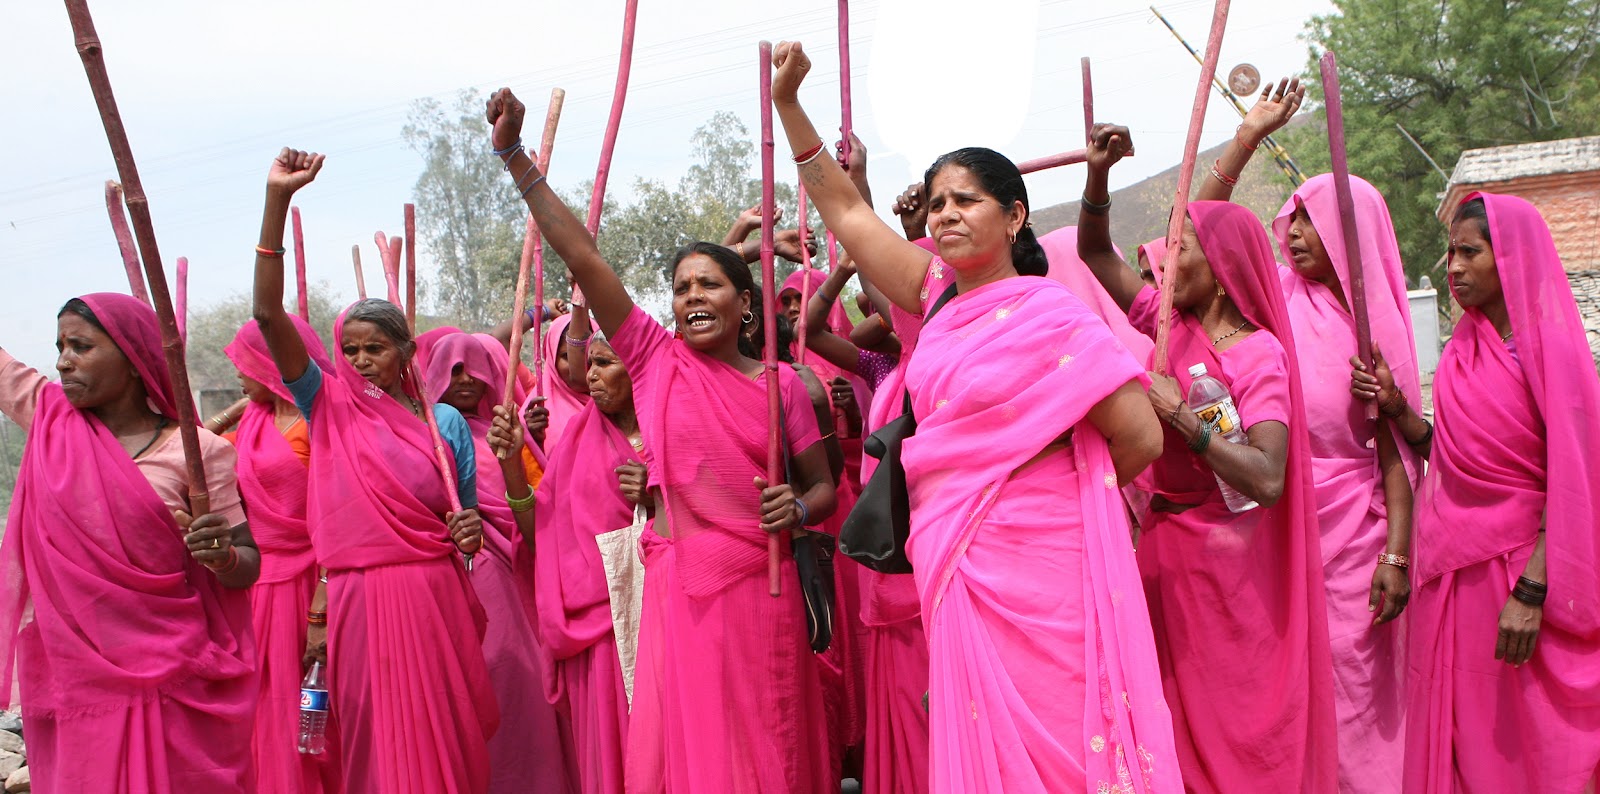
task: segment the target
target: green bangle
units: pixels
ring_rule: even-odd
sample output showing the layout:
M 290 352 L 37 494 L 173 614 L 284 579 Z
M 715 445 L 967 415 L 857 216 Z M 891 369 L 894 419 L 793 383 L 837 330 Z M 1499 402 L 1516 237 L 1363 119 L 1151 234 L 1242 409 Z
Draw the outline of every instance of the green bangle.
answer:
M 510 509 L 514 512 L 520 513 L 529 512 L 533 508 L 535 501 L 535 495 L 531 488 L 528 496 L 521 499 L 514 498 L 507 492 L 506 497 Z
M 1188 442 L 1188 447 L 1196 454 L 1203 455 L 1208 448 L 1212 434 L 1210 424 L 1202 420 L 1199 434 Z

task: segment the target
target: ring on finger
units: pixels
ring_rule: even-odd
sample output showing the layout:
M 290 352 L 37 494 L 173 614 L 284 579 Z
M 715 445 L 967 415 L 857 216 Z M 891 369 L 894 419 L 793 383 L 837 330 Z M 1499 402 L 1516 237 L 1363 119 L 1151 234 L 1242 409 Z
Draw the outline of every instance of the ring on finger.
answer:
M 221 548 L 220 539 L 219 537 L 215 537 L 212 539 L 212 543 L 211 547 L 213 550 L 217 550 Z

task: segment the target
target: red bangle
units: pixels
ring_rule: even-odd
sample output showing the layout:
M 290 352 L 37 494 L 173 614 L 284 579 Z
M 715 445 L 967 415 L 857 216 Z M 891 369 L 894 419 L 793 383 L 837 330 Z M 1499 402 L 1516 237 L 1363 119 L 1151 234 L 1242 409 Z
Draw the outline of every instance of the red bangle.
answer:
M 825 147 L 825 143 L 820 140 L 815 147 L 807 150 L 803 153 L 792 157 L 793 162 L 798 165 L 802 165 L 807 163 L 814 159 Z
M 282 258 L 286 252 L 284 248 L 271 249 L 258 245 L 255 249 L 258 256 L 270 258 Z
M 1238 180 L 1237 177 L 1231 177 L 1223 173 L 1220 169 L 1220 159 L 1214 163 L 1210 173 L 1218 180 L 1226 186 L 1231 187 L 1235 186 Z
M 1236 134 L 1235 139 L 1243 148 L 1253 152 L 1259 148 L 1259 142 L 1256 146 L 1252 146 L 1245 142 L 1241 136 L 1242 130 L 1242 124 L 1236 128 Z
M 239 556 L 236 547 L 230 545 L 228 559 L 222 567 L 218 568 L 211 568 L 214 574 L 221 576 L 232 572 L 238 567 L 239 561 Z

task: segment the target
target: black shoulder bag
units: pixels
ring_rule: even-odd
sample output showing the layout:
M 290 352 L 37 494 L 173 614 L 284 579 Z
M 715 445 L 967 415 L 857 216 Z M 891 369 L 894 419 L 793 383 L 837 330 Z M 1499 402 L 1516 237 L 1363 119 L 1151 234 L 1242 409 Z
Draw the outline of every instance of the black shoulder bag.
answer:
M 827 650 L 831 643 L 835 602 L 834 555 L 834 540 L 829 536 L 807 530 L 791 540 L 791 547 L 797 571 L 801 594 L 806 613 L 809 645 L 816 654 Z M 794 481 L 792 460 L 789 454 L 789 440 L 780 415 L 786 481 L 793 485 Z
M 908 386 L 905 391 L 903 413 L 870 435 L 863 443 L 864 451 L 881 461 L 843 524 L 838 541 L 839 551 L 871 570 L 888 574 L 908 574 L 913 570 L 905 551 L 909 530 L 909 500 L 905 472 L 900 458 L 903 441 L 916 433 L 917 423 Z M 924 326 L 957 292 L 953 283 L 935 302 L 924 317 Z

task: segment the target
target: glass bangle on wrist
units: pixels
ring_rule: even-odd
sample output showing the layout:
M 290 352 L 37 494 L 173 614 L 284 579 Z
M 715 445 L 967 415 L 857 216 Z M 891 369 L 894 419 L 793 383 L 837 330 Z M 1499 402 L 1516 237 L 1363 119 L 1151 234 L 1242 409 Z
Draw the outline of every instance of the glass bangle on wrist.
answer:
M 1409 558 L 1403 555 L 1387 553 L 1381 553 L 1378 559 L 1378 563 L 1390 565 L 1399 568 L 1403 570 L 1409 568 Z
M 526 513 L 533 509 L 535 498 L 534 491 L 530 488 L 528 495 L 520 499 L 512 497 L 508 492 L 506 495 L 508 505 L 513 512 L 522 513 Z

